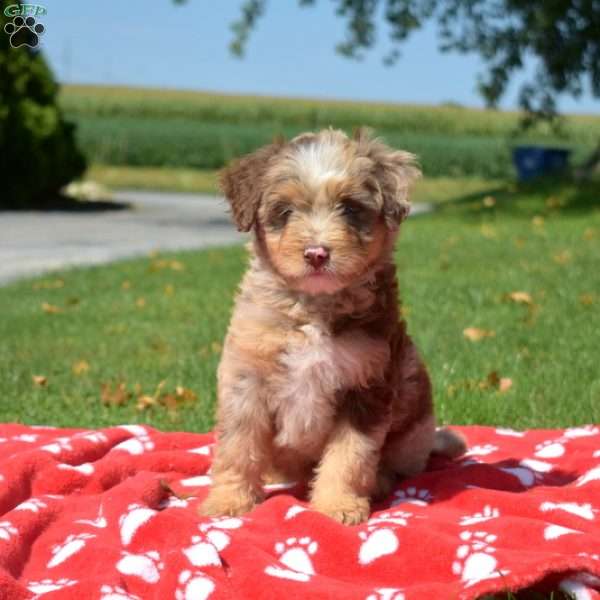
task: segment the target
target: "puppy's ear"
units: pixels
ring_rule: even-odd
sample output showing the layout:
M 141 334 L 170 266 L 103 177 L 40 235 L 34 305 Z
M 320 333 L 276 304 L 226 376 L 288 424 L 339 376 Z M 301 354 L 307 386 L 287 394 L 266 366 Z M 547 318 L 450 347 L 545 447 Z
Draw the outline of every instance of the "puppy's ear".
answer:
M 254 223 L 264 189 L 263 178 L 271 159 L 280 151 L 284 144 L 283 140 L 277 139 L 273 143 L 235 161 L 219 173 L 219 186 L 230 204 L 233 219 L 239 231 L 249 231 Z
M 354 139 L 362 150 L 374 162 L 373 174 L 383 198 L 383 214 L 388 228 L 395 229 L 407 217 L 410 210 L 409 195 L 412 186 L 421 175 L 416 156 L 406 151 L 394 150 L 377 139 L 372 139 L 370 130 L 361 128 L 354 133 Z

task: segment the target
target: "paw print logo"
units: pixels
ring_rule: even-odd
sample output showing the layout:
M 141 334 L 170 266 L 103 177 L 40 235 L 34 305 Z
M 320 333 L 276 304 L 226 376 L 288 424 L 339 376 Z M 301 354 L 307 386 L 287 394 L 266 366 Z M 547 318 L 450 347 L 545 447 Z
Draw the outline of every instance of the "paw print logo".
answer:
M 452 565 L 452 573 L 460 576 L 462 581 L 469 587 L 483 580 L 500 577 L 509 573 L 505 570 L 501 571 L 497 568 L 497 560 L 493 555 L 496 550 L 492 545 L 496 540 L 498 536 L 482 531 L 464 531 L 460 533 L 460 538 L 463 543 L 457 548 L 456 559 Z
M 199 527 L 200 531 L 205 534 L 210 542 L 218 551 L 222 551 L 228 546 L 231 541 L 231 537 L 226 531 L 238 529 L 243 525 L 243 520 L 236 517 L 217 517 L 206 523 L 202 523 Z
M 40 499 L 36 498 L 31 498 L 23 502 L 17 506 L 14 510 L 27 510 L 32 512 L 37 513 L 42 509 L 46 508 L 47 504 Z
M 189 570 L 184 570 L 179 576 L 178 580 L 180 587 L 175 590 L 175 600 L 206 600 L 215 589 L 215 585 L 212 579 L 200 572 L 194 573 Z
M 31 592 L 37 595 L 41 595 L 75 585 L 78 581 L 65 578 L 54 580 L 47 578 L 42 580 L 28 582 L 27 589 Z
M 40 449 L 51 453 L 57 455 L 61 454 L 63 450 L 72 451 L 71 438 L 67 437 L 58 437 L 52 442 L 41 447 Z
M 481 512 L 477 512 L 472 515 L 467 515 L 463 516 L 460 520 L 460 526 L 466 526 L 487 521 L 493 519 L 497 518 L 501 515 L 499 509 L 491 507 L 490 505 L 485 505 Z
M 279 562 L 287 568 L 285 568 L 275 565 L 270 565 L 265 568 L 265 573 L 271 576 L 301 582 L 308 582 L 315 573 L 311 557 L 315 554 L 318 548 L 318 544 L 309 537 L 296 538 L 292 537 L 283 542 L 276 542 L 274 549 L 276 554 L 279 555 Z
M 153 450 L 155 446 L 154 442 L 152 441 L 148 432 L 145 428 L 139 425 L 121 425 L 120 428 L 126 430 L 134 436 L 120 443 L 112 448 L 112 451 L 117 450 L 125 451 L 132 455 L 139 455 L 147 451 Z
M 408 519 L 413 516 L 412 513 L 399 510 L 395 510 L 397 511 L 382 512 L 368 520 L 367 524 L 370 530 L 380 524 L 402 526 L 406 526 L 408 523 Z
M 164 564 L 160 559 L 160 554 L 156 551 L 150 551 L 143 554 L 133 554 L 124 551 L 121 558 L 116 567 L 119 572 L 124 575 L 132 575 L 140 578 L 147 583 L 154 584 L 160 580 L 160 571 L 164 568 Z
M 394 493 L 394 498 L 390 506 L 395 506 L 402 503 L 412 504 L 418 506 L 427 506 L 433 498 L 428 489 L 418 489 L 414 486 L 410 486 L 405 490 L 399 490 Z
M 124 589 L 118 586 L 102 585 L 100 591 L 101 593 L 100 600 L 140 600 L 139 596 L 134 595 L 129 593 Z
M 40 36 L 44 33 L 45 29 L 41 23 L 37 23 L 35 18 L 30 16 L 26 18 L 17 15 L 13 20 L 4 26 L 4 30 L 10 37 L 10 43 L 13 48 L 18 48 L 22 46 L 27 46 L 34 49 L 39 44 Z
M 62 543 L 54 545 L 51 550 L 53 556 L 47 564 L 47 568 L 52 568 L 61 564 L 72 556 L 80 552 L 86 545 L 88 540 L 95 538 L 96 534 L 90 534 L 83 533 L 79 534 L 70 534 Z
M 0 521 L 0 540 L 9 541 L 13 535 L 17 535 L 18 531 L 9 521 Z
M 126 546 L 130 544 L 137 531 L 157 514 L 157 511 L 138 504 L 130 504 L 128 507 L 127 512 L 122 515 L 119 520 L 120 534 L 121 541 L 124 546 Z
M 369 564 L 382 557 L 395 553 L 399 546 L 399 541 L 393 529 L 387 528 L 378 528 L 371 526 L 368 530 L 359 532 L 359 538 L 363 541 L 359 550 L 358 562 L 363 565 Z
M 188 547 L 182 550 L 183 553 L 194 567 L 219 566 L 222 564 L 216 547 L 211 542 L 200 536 L 193 536 L 191 539 L 191 545 Z

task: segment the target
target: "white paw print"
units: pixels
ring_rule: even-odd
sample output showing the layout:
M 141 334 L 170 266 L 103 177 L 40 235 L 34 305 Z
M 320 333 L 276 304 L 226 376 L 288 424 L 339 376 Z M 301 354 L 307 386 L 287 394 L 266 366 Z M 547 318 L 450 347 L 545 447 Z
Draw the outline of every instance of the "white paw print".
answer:
M 460 526 L 465 526 L 483 522 L 499 517 L 500 513 L 499 509 L 486 504 L 481 512 L 477 512 L 472 515 L 466 515 L 460 518 Z
M 510 428 L 498 428 L 495 430 L 497 434 L 503 436 L 518 437 L 520 438 L 525 436 L 526 432 L 522 431 L 518 431 Z
M 593 559 L 593 560 L 600 561 L 600 554 L 594 554 L 585 552 L 581 552 L 577 555 L 580 556 Z
M 80 439 L 84 439 L 93 443 L 97 444 L 101 443 L 105 443 L 108 441 L 108 437 L 103 432 L 91 431 L 85 431 L 77 434 L 72 437 Z
M 37 581 L 29 581 L 27 584 L 27 589 L 31 592 L 37 595 L 41 595 L 75 585 L 78 582 L 75 580 L 64 578 L 54 580 L 47 578 Z
M 57 455 L 61 454 L 64 449 L 69 451 L 73 450 L 71 442 L 71 438 L 67 437 L 57 437 L 54 441 L 50 443 L 40 447 L 40 450 L 46 451 L 51 453 Z
M 17 506 L 14 510 L 27 510 L 36 513 L 42 509 L 47 507 L 47 504 L 40 499 L 36 498 L 30 498 Z
M 193 573 L 189 570 L 184 570 L 179 576 L 178 581 L 181 587 L 175 591 L 175 600 L 204 600 L 209 597 L 215 588 L 214 581 L 201 572 Z
M 566 429 L 564 433 L 564 437 L 571 439 L 575 438 L 592 436 L 600 434 L 600 428 L 592 425 L 584 425 L 586 426 L 577 427 Z
M 275 565 L 270 565 L 265 568 L 265 573 L 275 577 L 302 582 L 308 582 L 315 573 L 314 567 L 311 558 L 316 552 L 318 548 L 317 542 L 308 537 L 297 538 L 292 537 L 283 542 L 277 542 L 274 547 L 275 551 L 279 556 L 279 562 L 287 567 L 285 568 Z
M 119 520 L 121 542 L 125 546 L 129 545 L 137 531 L 141 527 L 157 514 L 158 512 L 147 507 L 137 504 L 130 504 L 128 507 L 128 512 L 122 515 Z
M 189 504 L 189 499 L 185 499 L 174 496 L 167 496 L 160 501 L 157 507 L 159 510 L 163 510 L 171 508 L 187 508 Z
M 194 567 L 219 566 L 222 564 L 217 550 L 214 544 L 200 536 L 193 536 L 191 539 L 191 545 L 188 547 L 183 549 L 183 553 Z
M 381 512 L 367 521 L 368 530 L 373 530 L 380 524 L 402 526 L 406 526 L 408 523 L 408 519 L 414 515 L 412 513 L 399 510 L 391 511 Z
M 151 584 L 157 583 L 160 579 L 160 572 L 164 567 L 164 563 L 161 562 L 159 553 L 156 551 L 151 551 L 141 554 L 134 554 L 123 551 L 122 556 L 116 567 L 119 572 L 125 575 L 132 575 L 138 577 Z
M 410 486 L 404 490 L 399 490 L 394 493 L 395 497 L 390 506 L 395 506 L 401 503 L 407 503 L 419 506 L 427 506 L 432 499 L 430 492 L 426 489 L 418 489 L 414 486 Z
M 545 512 L 553 510 L 562 510 L 587 520 L 595 520 L 595 513 L 600 512 L 598 509 L 594 509 L 590 503 L 579 504 L 570 502 L 562 503 L 555 503 L 547 500 L 540 505 L 540 511 Z
M 563 456 L 565 452 L 565 448 L 563 444 L 560 440 L 549 440 L 543 442 L 536 445 L 535 450 L 535 456 L 539 458 L 557 458 Z
M 139 455 L 144 453 L 145 451 L 154 449 L 155 445 L 150 438 L 147 430 L 143 427 L 139 425 L 123 425 L 119 428 L 124 429 L 134 436 L 118 444 L 111 449 L 111 451 L 117 450 L 121 450 L 133 455 Z
M 405 596 L 400 588 L 385 588 L 375 588 L 372 593 L 367 596 L 365 600 L 405 600 Z
M 141 599 L 137 596 L 129 593 L 124 589 L 118 586 L 102 585 L 101 590 L 101 595 L 100 600 L 139 600 Z
M 358 536 L 363 541 L 359 550 L 358 562 L 363 565 L 369 564 L 381 557 L 395 553 L 399 546 L 399 541 L 397 536 L 393 529 L 385 527 L 383 528 L 376 528 L 371 526 L 368 532 L 364 531 L 359 532 Z
M 525 463 L 525 461 L 521 461 L 520 466 L 514 467 L 499 467 L 500 470 L 517 478 L 524 487 L 531 487 L 543 480 L 543 474 L 538 470 L 533 468 L 532 460 Z M 534 461 L 534 464 L 539 465 L 539 461 Z
M 0 540 L 4 540 L 8 541 L 14 535 L 18 535 L 18 530 L 13 526 L 11 522 L 7 521 L 0 521 Z
M 243 524 L 243 520 L 235 517 L 216 517 L 218 518 L 213 518 L 209 521 L 201 524 L 199 527 L 200 531 L 205 534 L 209 541 L 220 551 L 224 550 L 229 544 L 231 540 L 231 536 L 225 531 L 239 529 Z
M 508 573 L 506 570 L 500 571 L 497 567 L 497 561 L 493 555 L 495 549 L 491 544 L 496 541 L 497 536 L 483 531 L 464 531 L 460 533 L 460 538 L 464 543 L 457 548 L 456 555 L 456 559 L 452 565 L 452 571 L 455 575 L 459 575 L 468 588 L 482 580 L 499 577 Z
M 39 437 L 39 435 L 37 434 L 28 434 L 24 433 L 24 434 L 15 435 L 12 439 L 16 441 L 19 441 L 27 443 L 35 443 Z
M 477 445 L 470 447 L 466 453 L 462 456 L 485 456 L 491 454 L 495 452 L 499 449 L 497 446 L 490 444 L 485 444 L 483 445 Z
M 85 546 L 88 540 L 95 538 L 96 534 L 79 533 L 81 534 L 70 534 L 62 543 L 54 545 L 51 549 L 52 557 L 47 564 L 47 568 L 52 568 L 62 563 L 75 554 L 81 551 Z
M 295 517 L 299 514 L 308 510 L 308 509 L 300 505 L 292 505 L 287 511 L 284 518 L 286 521 Z

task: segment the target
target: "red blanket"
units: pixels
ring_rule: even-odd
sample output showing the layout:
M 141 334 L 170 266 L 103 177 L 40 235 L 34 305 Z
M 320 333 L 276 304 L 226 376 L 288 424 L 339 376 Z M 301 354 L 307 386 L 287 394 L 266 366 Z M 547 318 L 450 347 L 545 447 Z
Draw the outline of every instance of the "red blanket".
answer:
M 432 458 L 427 473 L 399 484 L 387 502 L 375 506 L 368 524 L 347 528 L 308 508 L 301 489 L 273 490 L 270 498 L 244 518 L 200 519 L 195 508 L 207 492 L 213 438 L 211 434 L 163 433 L 141 426 L 123 426 L 94 431 L 3 425 L 0 432 L 0 598 L 18 599 L 31 597 L 124 600 L 151 598 L 185 600 L 232 598 L 335 598 L 373 600 L 475 598 L 484 593 L 534 586 L 568 590 L 579 599 L 600 598 L 600 452 L 600 428 L 591 426 L 561 430 L 516 431 L 483 427 L 460 427 L 470 442 L 469 454 L 457 462 Z

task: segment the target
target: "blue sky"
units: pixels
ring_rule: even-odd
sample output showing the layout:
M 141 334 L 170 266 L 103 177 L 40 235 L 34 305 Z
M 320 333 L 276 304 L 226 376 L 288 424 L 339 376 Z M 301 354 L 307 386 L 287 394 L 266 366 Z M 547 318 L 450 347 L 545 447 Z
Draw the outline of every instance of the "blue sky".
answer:
M 238 14 L 241 0 L 190 0 L 183 6 L 175 5 L 169 0 L 96 0 L 45 0 L 48 13 L 42 20 L 46 27 L 42 47 L 60 81 L 65 82 L 179 88 L 241 93 L 435 104 L 449 100 L 471 106 L 483 106 L 476 90 L 476 74 L 482 69 L 478 57 L 438 52 L 435 29 L 430 27 L 414 35 L 403 47 L 400 61 L 391 68 L 383 66 L 381 59 L 389 49 L 384 25 L 380 30 L 377 47 L 360 63 L 335 55 L 334 45 L 343 38 L 343 21 L 336 17 L 330 0 L 320 0 L 314 8 L 299 8 L 295 0 L 271 0 L 269 8 L 250 41 L 245 59 L 232 58 L 227 47 L 232 35 L 228 27 Z M 558 104 L 563 111 L 598 113 L 600 101 L 587 94 L 579 100 L 563 97 Z M 516 108 L 517 80 L 501 103 L 504 108 Z

